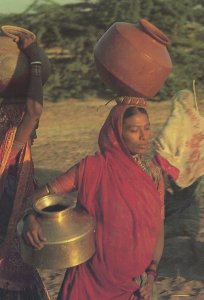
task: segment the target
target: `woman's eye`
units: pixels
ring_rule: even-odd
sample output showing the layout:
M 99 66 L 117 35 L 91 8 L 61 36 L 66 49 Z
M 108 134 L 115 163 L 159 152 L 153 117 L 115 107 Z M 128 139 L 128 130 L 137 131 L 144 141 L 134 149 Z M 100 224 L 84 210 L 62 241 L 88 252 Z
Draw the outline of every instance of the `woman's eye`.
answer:
M 137 132 L 138 130 L 138 128 L 132 128 L 131 127 L 130 132 Z

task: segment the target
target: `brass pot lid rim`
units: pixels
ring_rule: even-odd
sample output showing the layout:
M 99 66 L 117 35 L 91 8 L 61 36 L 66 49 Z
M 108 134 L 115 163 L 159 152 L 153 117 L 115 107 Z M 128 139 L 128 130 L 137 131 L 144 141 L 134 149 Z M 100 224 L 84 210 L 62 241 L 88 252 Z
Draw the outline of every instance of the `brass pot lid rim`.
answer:
M 68 213 L 72 213 L 75 206 L 75 204 L 73 201 L 73 200 L 68 203 L 62 202 L 62 200 L 69 199 L 64 195 L 48 195 L 41 197 L 34 201 L 33 205 L 33 209 L 39 214 L 43 217 L 57 217 L 67 215 Z M 62 205 L 62 209 L 57 211 L 43 211 L 43 209 L 56 205 L 60 205 L 61 204 Z

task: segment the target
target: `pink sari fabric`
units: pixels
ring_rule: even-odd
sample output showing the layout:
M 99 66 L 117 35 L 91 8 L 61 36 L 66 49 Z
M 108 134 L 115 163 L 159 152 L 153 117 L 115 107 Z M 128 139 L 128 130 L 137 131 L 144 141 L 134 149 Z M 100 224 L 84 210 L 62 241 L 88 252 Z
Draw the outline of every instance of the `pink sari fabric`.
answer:
M 24 263 L 20 255 L 19 241 L 16 229 L 17 224 L 22 215 L 26 205 L 25 199 L 33 192 L 36 185 L 34 179 L 34 171 L 30 148 L 28 144 L 18 153 L 16 157 L 11 159 L 11 151 L 15 135 L 16 129 L 22 118 L 24 112 L 24 108 L 22 105 L 0 105 L 0 191 L 0 296 L 6 294 L 6 299 L 19 299 L 19 293 L 25 294 L 25 298 L 21 297 L 20 299 L 45 299 L 49 299 L 45 288 L 36 269 Z
M 133 278 L 140 276 L 145 270 L 152 259 L 153 252 L 161 227 L 161 204 L 160 197 L 152 178 L 145 173 L 135 162 L 129 153 L 122 138 L 122 120 L 124 112 L 128 106 L 124 105 L 116 105 L 112 110 L 102 128 L 99 137 L 99 146 L 101 152 L 93 156 L 86 157 L 80 164 L 78 172 L 78 202 L 91 214 L 95 217 L 96 223 L 96 254 L 87 262 L 74 268 L 68 269 L 59 295 L 57 299 L 64 300 L 110 300 L 115 299 L 119 300 L 138 299 L 133 294 L 139 287 Z

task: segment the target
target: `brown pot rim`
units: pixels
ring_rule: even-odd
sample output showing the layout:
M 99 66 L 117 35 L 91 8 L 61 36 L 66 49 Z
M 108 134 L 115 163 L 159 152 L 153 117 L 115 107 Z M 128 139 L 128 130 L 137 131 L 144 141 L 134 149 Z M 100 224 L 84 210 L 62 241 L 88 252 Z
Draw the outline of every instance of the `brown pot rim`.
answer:
M 149 22 L 149 21 L 145 19 L 141 19 L 139 22 L 144 31 L 150 35 L 156 40 L 162 44 L 167 46 L 168 45 L 171 43 L 170 39 L 158 28 L 153 24 Z
M 10 25 L 4 25 L 2 26 L 1 27 L 1 31 L 7 36 L 13 38 L 11 39 L 16 39 L 17 36 L 18 38 L 18 34 L 23 34 L 21 33 L 28 35 L 32 37 L 34 41 L 36 39 L 36 35 L 32 32 L 31 31 L 21 27 Z

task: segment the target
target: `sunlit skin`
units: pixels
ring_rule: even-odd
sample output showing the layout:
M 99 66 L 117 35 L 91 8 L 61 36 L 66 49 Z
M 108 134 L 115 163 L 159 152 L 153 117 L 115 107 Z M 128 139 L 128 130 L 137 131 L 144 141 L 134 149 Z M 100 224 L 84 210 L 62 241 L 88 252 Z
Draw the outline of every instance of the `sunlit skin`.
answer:
M 131 116 L 123 120 L 123 138 L 132 156 L 133 155 L 138 154 L 142 155 L 146 153 L 149 147 L 151 135 L 151 131 L 149 119 L 147 115 L 142 113 L 138 113 L 136 114 Z

